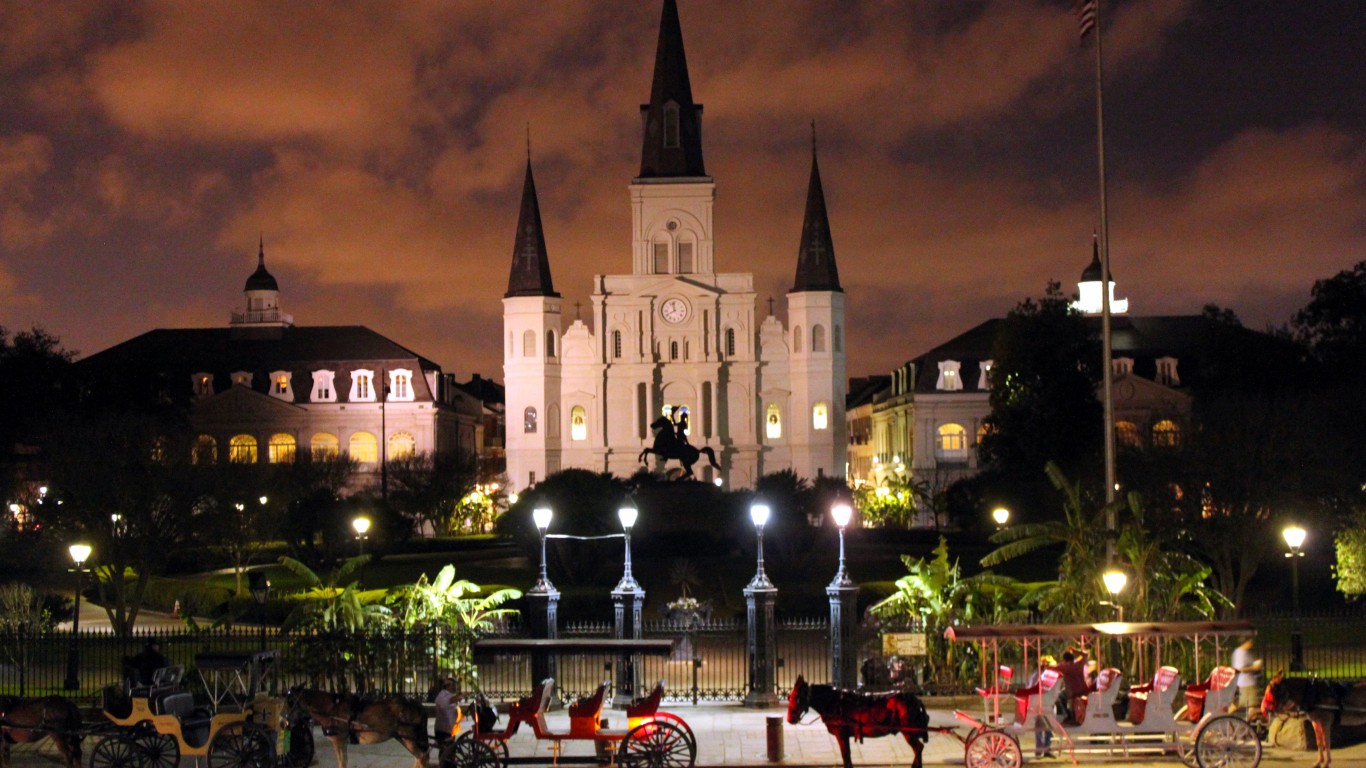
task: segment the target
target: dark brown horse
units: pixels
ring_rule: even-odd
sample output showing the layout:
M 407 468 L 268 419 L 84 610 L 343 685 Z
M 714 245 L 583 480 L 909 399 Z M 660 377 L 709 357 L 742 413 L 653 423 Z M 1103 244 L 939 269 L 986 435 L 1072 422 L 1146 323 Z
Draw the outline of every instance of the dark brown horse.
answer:
M 1327 768 L 1331 763 L 1331 731 L 1334 726 L 1357 726 L 1366 724 L 1366 681 L 1349 684 L 1314 678 L 1288 678 L 1279 671 L 1272 679 L 1263 701 L 1263 708 L 1268 716 L 1277 710 L 1289 714 L 1302 713 L 1311 721 L 1318 750 L 1316 768 Z
M 923 747 L 928 738 L 929 716 L 922 702 L 912 693 L 905 691 L 870 694 L 853 692 L 826 685 L 810 685 L 799 675 L 789 698 L 787 721 L 796 725 L 808 709 L 814 709 L 820 716 L 828 731 L 838 739 L 845 768 L 852 768 L 849 739 L 854 738 L 861 742 L 866 737 L 878 737 L 898 734 L 904 737 L 914 751 L 913 768 L 921 768 Z
M 346 768 L 347 742 L 367 745 L 380 743 L 389 739 L 398 739 L 415 758 L 415 768 L 425 768 L 429 747 L 425 710 L 418 701 L 399 696 L 388 696 L 371 699 L 349 694 L 336 694 L 318 690 L 295 688 L 286 693 L 290 705 L 303 711 L 318 725 L 333 744 L 339 768 Z
M 0 743 L 0 764 L 8 765 L 11 744 L 36 742 L 46 737 L 51 738 L 67 768 L 78 768 L 81 759 L 82 721 L 79 709 L 67 699 L 57 696 L 49 696 L 38 698 L 22 698 L 11 696 L 0 696 Z

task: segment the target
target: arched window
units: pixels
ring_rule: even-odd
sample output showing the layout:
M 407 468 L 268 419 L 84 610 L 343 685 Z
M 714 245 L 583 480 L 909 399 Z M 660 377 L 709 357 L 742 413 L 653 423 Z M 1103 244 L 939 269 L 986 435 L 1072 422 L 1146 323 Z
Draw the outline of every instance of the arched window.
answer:
M 258 452 L 258 444 L 255 438 L 249 435 L 242 434 L 231 437 L 229 447 L 229 462 L 237 464 L 253 464 L 257 462 Z
M 837 353 L 842 352 L 842 327 L 838 324 L 833 325 L 833 335 L 832 339 L 833 347 L 833 351 Z
M 587 439 L 586 411 L 582 406 L 574 406 L 571 410 L 570 424 L 571 428 L 571 439 L 575 441 L 583 441 Z
M 800 353 L 803 349 L 803 335 L 801 326 L 795 326 L 793 332 L 793 351 Z
M 813 407 L 812 413 L 813 417 L 812 419 L 813 429 L 819 431 L 828 429 L 828 410 L 826 402 L 818 402 Z
M 552 330 L 548 330 L 546 336 L 546 358 L 553 358 L 556 356 L 555 345 L 555 332 Z
M 366 464 L 373 464 L 378 462 L 378 440 L 374 434 L 367 432 L 357 432 L 352 434 L 349 440 L 349 447 L 348 451 L 350 458 L 359 463 Z
M 728 359 L 734 357 L 736 353 L 736 334 L 734 328 L 727 328 L 725 334 L 725 352 Z
M 679 345 L 677 341 L 670 341 L 670 360 L 678 360 L 679 356 Z
M 782 434 L 781 416 L 779 406 L 775 403 L 770 403 L 766 409 L 765 422 L 765 434 L 766 438 L 775 440 L 781 438 Z
M 536 357 L 536 335 L 534 331 L 530 330 L 526 330 L 523 335 L 523 357 Z
M 208 465 L 215 464 L 218 460 L 216 440 L 211 436 L 206 434 L 202 434 L 197 437 L 194 443 L 192 451 L 192 462 L 195 464 L 201 464 Z
M 951 461 L 961 461 L 967 459 L 967 434 L 965 428 L 958 424 L 946 424 L 938 427 L 936 431 L 936 459 Z
M 822 353 L 826 351 L 826 332 L 823 325 L 817 324 L 812 327 L 811 334 L 811 351 L 815 353 Z
M 524 412 L 524 432 L 527 434 L 535 434 L 537 431 L 537 410 L 533 407 L 527 407 Z
M 1115 423 L 1115 432 L 1116 442 L 1120 445 L 1131 448 L 1142 448 L 1142 437 L 1137 425 L 1133 422 L 1127 421 L 1119 421 Z
M 1152 431 L 1152 444 L 1158 447 L 1169 448 L 1178 446 L 1181 440 L 1180 427 L 1174 421 L 1163 419 L 1154 424 Z
M 268 461 L 273 464 L 286 463 L 291 463 L 295 462 L 297 445 L 294 436 L 286 433 L 277 433 L 270 437 L 268 445 Z
M 414 455 L 416 451 L 416 441 L 412 434 L 405 432 L 395 432 L 388 437 L 387 455 L 388 459 L 402 459 Z
M 612 355 L 614 359 L 620 359 L 622 356 L 622 334 L 620 330 L 615 330 L 612 334 Z
M 340 443 L 338 438 L 335 434 L 320 432 L 314 435 L 311 440 L 311 455 L 314 460 L 328 460 L 338 458 L 340 451 Z

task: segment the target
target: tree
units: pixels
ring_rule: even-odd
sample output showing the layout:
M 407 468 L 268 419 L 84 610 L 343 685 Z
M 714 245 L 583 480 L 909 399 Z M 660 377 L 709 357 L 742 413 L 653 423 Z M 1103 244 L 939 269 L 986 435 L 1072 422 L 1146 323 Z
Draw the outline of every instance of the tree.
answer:
M 1366 260 L 1330 278 L 1317 281 L 1311 291 L 1311 301 L 1293 317 L 1292 326 L 1296 338 L 1310 350 L 1317 361 L 1341 374 L 1353 376 L 1359 381 L 1361 373 L 1366 372 Z
M 475 461 L 454 451 L 441 451 L 434 453 L 419 453 L 392 460 L 388 463 L 389 500 L 393 508 L 412 531 L 427 525 L 438 534 L 449 535 L 454 531 L 456 514 L 460 501 L 473 490 L 477 479 Z
M 515 609 L 501 607 L 507 602 L 521 598 L 522 592 L 507 587 L 481 596 L 482 587 L 470 581 L 455 579 L 455 566 L 447 564 L 431 582 L 424 573 L 415 584 L 391 591 L 389 601 L 398 620 L 405 629 L 445 627 L 451 630 L 451 648 L 437 648 L 438 653 L 464 687 L 477 683 L 477 669 L 474 664 L 472 646 L 475 640 L 497 628 L 497 623 L 518 614 Z
M 0 494 L 7 500 L 17 500 L 22 503 L 35 494 L 24 486 L 25 465 L 31 460 L 30 450 L 39 446 L 55 414 L 66 407 L 72 396 L 71 367 L 73 352 L 61 349 L 58 338 L 37 327 L 11 335 L 7 329 L 0 325 Z
M 550 476 L 521 495 L 517 503 L 496 522 L 496 533 L 516 539 L 534 563 L 539 559 L 539 536 L 532 519 L 532 510 L 546 505 L 553 510 L 552 532 L 584 536 L 596 536 L 621 532 L 617 511 L 632 496 L 632 490 L 626 482 L 610 474 L 570 468 Z M 562 587 L 584 585 L 607 580 L 607 575 L 617 564 L 599 557 L 585 557 L 581 543 L 562 547 L 560 542 L 550 542 L 546 554 L 552 562 L 553 582 Z
M 1359 511 L 1350 524 L 1337 532 L 1335 536 L 1335 549 L 1336 561 L 1334 571 L 1337 590 L 1351 599 L 1357 599 L 1366 593 L 1366 511 Z

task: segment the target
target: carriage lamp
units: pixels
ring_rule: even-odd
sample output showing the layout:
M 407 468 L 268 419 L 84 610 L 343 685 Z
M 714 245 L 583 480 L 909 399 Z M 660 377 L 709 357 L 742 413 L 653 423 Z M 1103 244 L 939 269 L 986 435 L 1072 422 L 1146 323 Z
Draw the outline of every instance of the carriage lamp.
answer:
M 638 518 L 639 512 L 635 507 L 625 506 L 618 509 L 618 516 L 623 528 L 625 544 L 624 574 L 615 591 L 620 592 L 633 592 L 641 590 L 639 585 L 634 578 L 632 572 L 631 545 L 631 531 Z
M 1111 568 L 1102 575 L 1102 580 L 1106 589 L 1111 596 L 1111 601 L 1106 601 L 1101 604 L 1110 604 L 1116 608 L 1118 616 L 1118 621 L 1123 622 L 1123 608 L 1118 599 L 1120 594 L 1125 588 L 1127 584 L 1127 576 L 1123 571 Z
M 991 514 L 994 521 L 998 529 L 1004 528 L 1008 524 L 1011 514 L 1009 509 L 1003 506 L 994 508 Z
M 852 506 L 841 502 L 832 506 L 831 510 L 832 518 L 838 527 L 839 537 L 839 558 L 837 572 L 831 586 L 836 587 L 852 585 L 852 581 L 848 576 L 846 570 L 845 548 L 844 537 L 845 529 L 852 517 Z
M 770 516 L 771 511 L 769 506 L 765 504 L 753 504 L 750 508 L 750 517 L 756 529 L 757 545 L 757 572 L 751 583 L 752 586 L 771 587 L 771 583 L 765 572 L 764 565 L 763 542 L 763 530 Z
M 76 690 L 80 689 L 79 672 L 80 662 L 79 655 L 78 636 L 81 605 L 81 595 L 83 588 L 83 574 L 86 570 L 84 566 L 92 552 L 92 547 L 84 543 L 73 543 L 68 550 L 74 566 L 71 570 L 75 573 L 76 585 L 73 615 L 68 652 L 67 675 L 63 685 L 66 690 Z
M 1304 671 L 1303 650 L 1303 637 L 1300 619 L 1298 562 L 1304 555 L 1302 547 L 1308 535 L 1304 528 L 1293 524 L 1283 529 L 1282 536 L 1290 551 L 1284 555 L 1291 560 L 1292 570 L 1292 618 L 1290 671 Z
M 542 593 L 551 592 L 554 588 L 547 576 L 546 537 L 548 528 L 553 518 L 553 510 L 548 507 L 538 507 L 533 510 L 532 517 L 540 538 L 540 565 L 538 581 L 532 588 L 532 592 Z

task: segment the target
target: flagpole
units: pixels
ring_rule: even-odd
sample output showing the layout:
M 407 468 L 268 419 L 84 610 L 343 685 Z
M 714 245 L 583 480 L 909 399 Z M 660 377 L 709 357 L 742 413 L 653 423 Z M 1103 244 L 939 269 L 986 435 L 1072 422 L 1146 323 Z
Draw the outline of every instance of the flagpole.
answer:
M 1095 30 L 1096 45 L 1095 68 L 1097 138 L 1099 190 L 1099 250 L 1102 272 L 1102 340 L 1105 482 L 1105 498 L 1107 506 L 1105 520 L 1107 533 L 1106 550 L 1107 567 L 1114 567 L 1116 516 L 1112 503 L 1115 499 L 1116 486 L 1111 321 L 1111 275 L 1108 244 L 1108 218 L 1103 109 L 1102 27 L 1100 23 L 1101 0 L 1095 0 Z

